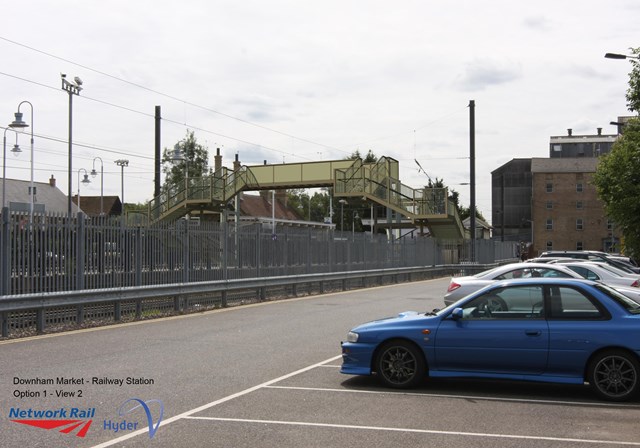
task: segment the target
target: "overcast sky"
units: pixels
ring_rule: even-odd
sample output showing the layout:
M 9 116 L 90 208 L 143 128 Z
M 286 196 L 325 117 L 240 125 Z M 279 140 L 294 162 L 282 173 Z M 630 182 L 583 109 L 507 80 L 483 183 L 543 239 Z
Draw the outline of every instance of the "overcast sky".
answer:
M 616 133 L 609 122 L 628 114 L 625 98 L 630 62 L 603 58 L 606 52 L 628 53 L 629 47 L 639 47 L 640 2 L 633 0 L 448 1 L 309 0 L 186 0 L 170 3 L 162 0 L 58 1 L 31 0 L 4 4 L 0 32 L 0 115 L 7 125 L 22 100 L 33 104 L 35 182 L 46 182 L 53 174 L 61 191 L 67 192 L 68 95 L 61 89 L 60 72 L 84 80 L 81 96 L 73 98 L 73 192 L 77 193 L 78 169 L 105 166 L 105 195 L 120 195 L 120 169 L 113 161 L 124 158 L 131 162 L 124 172 L 125 202 L 146 202 L 153 196 L 154 107 L 162 106 L 162 147 L 172 147 L 190 129 L 209 150 L 211 166 L 216 146 L 221 148 L 224 166 L 231 167 L 236 154 L 244 165 L 342 159 L 357 150 L 399 160 L 401 182 L 416 189 L 427 183 L 427 176 L 417 170 L 416 158 L 429 175 L 459 191 L 464 206 L 469 202 L 469 165 L 469 100 L 476 103 L 476 156 L 477 208 L 489 219 L 491 211 L 491 172 L 513 158 L 548 157 L 549 136 L 565 135 L 569 127 L 577 134 Z M 7 156 L 7 178 L 29 179 L 29 135 L 20 135 L 21 157 Z M 98 177 L 88 186 L 82 186 L 81 195 L 101 195 Z M 6 132 L 9 150 L 14 145 L 14 133 Z M 25 103 L 21 109 L 29 123 L 31 110 Z

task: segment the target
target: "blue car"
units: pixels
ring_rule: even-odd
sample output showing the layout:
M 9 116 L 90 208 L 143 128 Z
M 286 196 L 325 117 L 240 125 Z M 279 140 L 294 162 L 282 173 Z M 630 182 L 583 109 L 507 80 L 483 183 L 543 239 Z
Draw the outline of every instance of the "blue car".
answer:
M 349 331 L 346 343 L 342 342 L 342 373 L 353 375 L 376 375 L 384 385 L 394 388 L 410 388 L 419 385 L 427 377 L 454 377 L 483 378 L 578 384 L 588 383 L 600 398 L 613 401 L 625 401 L 634 397 L 640 386 L 640 304 L 602 284 L 586 280 L 555 278 L 534 278 L 498 281 L 440 310 L 425 313 L 405 312 L 397 316 L 360 325 Z

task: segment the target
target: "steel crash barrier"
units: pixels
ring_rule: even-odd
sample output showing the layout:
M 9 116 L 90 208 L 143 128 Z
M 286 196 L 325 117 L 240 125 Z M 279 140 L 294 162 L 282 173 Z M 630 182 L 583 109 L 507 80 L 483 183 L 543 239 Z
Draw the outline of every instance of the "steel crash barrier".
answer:
M 451 275 L 468 275 L 488 269 L 496 264 L 462 264 L 452 265 L 392 268 L 373 270 L 224 280 L 168 284 L 148 286 L 112 288 L 0 296 L 1 337 L 5 338 L 26 336 L 51 331 L 59 331 L 101 325 L 128 320 L 135 320 L 202 311 L 270 300 L 286 299 L 304 294 L 308 295 L 441 277 Z

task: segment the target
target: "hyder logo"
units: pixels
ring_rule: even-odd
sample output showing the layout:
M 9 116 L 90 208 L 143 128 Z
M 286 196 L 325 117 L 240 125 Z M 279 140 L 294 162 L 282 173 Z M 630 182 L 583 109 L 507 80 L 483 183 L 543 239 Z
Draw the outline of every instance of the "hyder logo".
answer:
M 163 417 L 164 407 L 162 400 L 153 399 L 146 402 L 138 398 L 131 398 L 122 403 L 117 413 L 121 416 L 124 416 L 131 413 L 137 409 L 141 408 L 143 409 L 147 419 L 149 434 L 149 438 L 152 439 L 160 425 Z M 159 410 L 159 415 L 157 421 L 154 422 L 149 404 L 153 403 L 157 403 Z
M 95 408 L 79 409 L 81 408 L 72 408 L 68 409 L 62 408 L 55 410 L 42 410 L 11 408 L 9 416 L 12 422 L 44 429 L 48 430 L 57 429 L 62 433 L 67 434 L 74 433 L 78 437 L 84 438 L 89 430 L 95 415 Z

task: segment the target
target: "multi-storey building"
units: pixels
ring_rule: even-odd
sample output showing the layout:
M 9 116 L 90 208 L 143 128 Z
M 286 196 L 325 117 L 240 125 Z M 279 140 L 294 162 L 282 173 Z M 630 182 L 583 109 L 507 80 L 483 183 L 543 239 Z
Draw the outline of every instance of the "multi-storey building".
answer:
M 492 172 L 492 221 L 495 239 L 519 241 L 528 247 L 529 255 L 534 256 L 546 250 L 596 250 L 619 251 L 619 239 L 614 225 L 605 215 L 603 203 L 598 199 L 592 180 L 600 156 L 609 152 L 618 135 L 604 135 L 599 127 L 596 134 L 575 136 L 570 128 L 565 136 L 550 136 L 549 158 L 513 159 Z M 618 121 L 622 123 L 626 117 L 620 117 Z
M 600 250 L 609 251 L 619 245 L 613 224 L 606 216 L 603 203 L 598 199 L 595 187 L 592 182 L 598 161 L 594 156 L 584 158 L 535 158 L 531 160 L 532 183 L 532 204 L 531 208 L 533 228 L 533 253 L 538 254 L 546 250 Z

